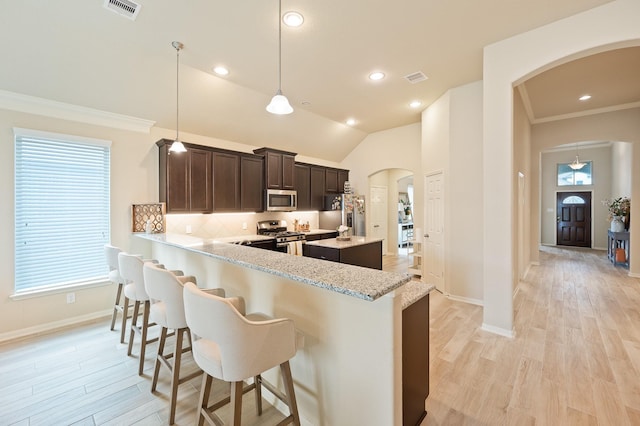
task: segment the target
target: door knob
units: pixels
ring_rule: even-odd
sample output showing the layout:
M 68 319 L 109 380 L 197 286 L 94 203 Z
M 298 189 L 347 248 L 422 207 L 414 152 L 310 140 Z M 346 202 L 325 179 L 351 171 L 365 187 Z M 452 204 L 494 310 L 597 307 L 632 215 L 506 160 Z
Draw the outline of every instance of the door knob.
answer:
M 374 225 L 374 228 L 378 228 L 380 226 L 378 225 Z
M 429 238 L 429 234 L 427 233 L 428 234 L 424 234 L 424 236 L 425 238 Z

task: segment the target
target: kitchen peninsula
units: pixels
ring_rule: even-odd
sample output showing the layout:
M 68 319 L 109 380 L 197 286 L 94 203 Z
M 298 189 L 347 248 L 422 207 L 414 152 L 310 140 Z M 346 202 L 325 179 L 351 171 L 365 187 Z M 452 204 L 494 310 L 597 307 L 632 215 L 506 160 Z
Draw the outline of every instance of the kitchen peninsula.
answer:
M 261 312 L 274 317 L 292 318 L 299 333 L 299 349 L 291 364 L 300 414 L 304 424 L 325 425 L 350 424 L 384 425 L 401 424 L 403 411 L 402 351 L 403 309 L 409 306 L 417 306 L 417 301 L 427 298 L 431 287 L 421 283 L 411 282 L 409 275 L 382 271 L 220 242 L 214 240 L 174 234 L 135 234 L 149 244 L 150 253 L 170 268 L 179 268 L 197 277 L 198 285 L 203 288 L 224 287 L 228 295 L 245 297 L 248 312 Z M 266 373 L 267 379 L 279 383 L 276 370 Z M 262 394 L 269 402 L 276 403 L 268 394 Z M 377 385 L 371 387 L 372 378 Z

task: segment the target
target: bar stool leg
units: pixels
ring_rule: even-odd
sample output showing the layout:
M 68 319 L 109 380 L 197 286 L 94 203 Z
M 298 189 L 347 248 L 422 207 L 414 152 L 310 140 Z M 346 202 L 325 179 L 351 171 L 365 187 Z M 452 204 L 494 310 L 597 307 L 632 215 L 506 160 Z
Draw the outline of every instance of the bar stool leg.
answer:
M 131 356 L 133 343 L 134 339 L 137 322 L 138 313 L 140 308 L 140 301 L 136 301 L 134 305 L 134 309 L 131 322 L 130 331 L 130 335 L 128 345 L 128 356 Z
M 120 343 L 123 344 L 125 343 L 125 339 L 126 327 L 128 316 L 129 302 L 130 304 L 129 300 L 125 295 L 123 305 L 122 321 L 121 328 Z
M 152 381 L 151 393 L 152 392 L 156 391 L 157 383 L 161 366 L 161 359 L 163 356 L 167 333 L 167 329 L 163 327 L 160 336 L 158 346 L 158 351 L 155 363 L 154 373 Z
M 138 375 L 142 375 L 144 367 L 145 359 L 145 353 L 147 341 L 147 337 L 149 317 L 150 302 L 145 300 L 144 305 L 143 322 L 141 326 L 141 343 L 139 364 Z
M 206 373 L 203 373 L 203 378 L 202 382 L 198 408 L 197 414 L 198 418 L 198 426 L 203 426 L 204 424 L 206 411 L 210 394 L 212 381 L 213 377 Z
M 287 404 L 290 410 L 290 413 L 293 417 L 293 425 L 300 426 L 300 422 L 295 395 L 289 361 L 285 361 L 287 362 L 280 364 L 281 372 L 286 391 Z
M 176 337 L 173 360 L 171 384 L 170 411 L 169 424 L 173 425 L 175 420 L 175 416 L 177 400 L 178 387 L 180 383 L 180 371 L 183 340 L 185 329 L 177 329 L 175 333 Z
M 123 287 L 123 283 L 118 283 L 116 296 L 112 315 L 112 319 L 110 329 L 112 332 L 115 328 L 115 324 L 117 315 L 120 310 L 121 312 L 120 304 L 120 300 Z
M 242 405 L 243 387 L 244 383 L 241 381 L 231 383 L 231 401 L 230 401 L 232 405 L 231 410 L 231 415 L 230 424 L 234 426 L 241 426 L 241 413 Z

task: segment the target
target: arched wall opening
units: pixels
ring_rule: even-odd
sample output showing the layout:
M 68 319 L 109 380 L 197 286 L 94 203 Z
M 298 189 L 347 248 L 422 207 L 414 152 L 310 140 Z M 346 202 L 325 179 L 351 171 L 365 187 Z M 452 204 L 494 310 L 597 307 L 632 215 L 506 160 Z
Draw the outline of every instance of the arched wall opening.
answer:
M 519 155 L 518 136 L 514 132 L 519 124 L 515 111 L 514 87 L 531 76 L 563 62 L 580 57 L 619 47 L 640 45 L 640 27 L 634 17 L 640 15 L 640 3 L 629 0 L 618 0 L 537 29 L 485 47 L 484 53 L 483 86 L 483 139 L 484 143 L 483 162 L 483 187 L 492 189 L 484 192 L 484 227 L 483 261 L 484 303 L 483 329 L 508 336 L 515 336 L 513 302 L 513 290 L 518 278 L 517 259 L 517 183 L 518 169 L 523 168 L 533 186 L 539 177 L 531 160 L 526 162 L 526 156 L 538 158 L 532 149 L 525 155 Z M 632 177 L 633 186 L 631 198 L 640 199 L 640 172 L 634 169 Z M 537 130 L 530 125 L 522 129 L 524 137 L 532 141 Z M 640 133 L 613 139 L 639 143 Z M 640 161 L 640 150 L 636 149 L 632 153 L 634 165 Z M 534 206 L 536 196 L 530 195 L 531 211 L 539 210 L 539 204 Z M 632 235 L 630 245 L 640 244 L 640 235 Z M 632 224 L 635 217 L 632 210 Z M 636 212 L 640 220 L 640 212 Z

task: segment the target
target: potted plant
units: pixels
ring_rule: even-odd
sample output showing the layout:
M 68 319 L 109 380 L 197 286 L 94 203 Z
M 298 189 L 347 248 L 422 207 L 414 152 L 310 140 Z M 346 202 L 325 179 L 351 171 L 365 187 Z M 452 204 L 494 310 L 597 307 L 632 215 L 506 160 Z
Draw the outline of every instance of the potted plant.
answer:
M 607 199 L 602 202 L 607 208 L 609 213 L 609 219 L 611 222 L 610 230 L 613 232 L 621 232 L 628 228 L 629 224 L 630 204 L 630 197 L 619 197 L 614 199 Z

